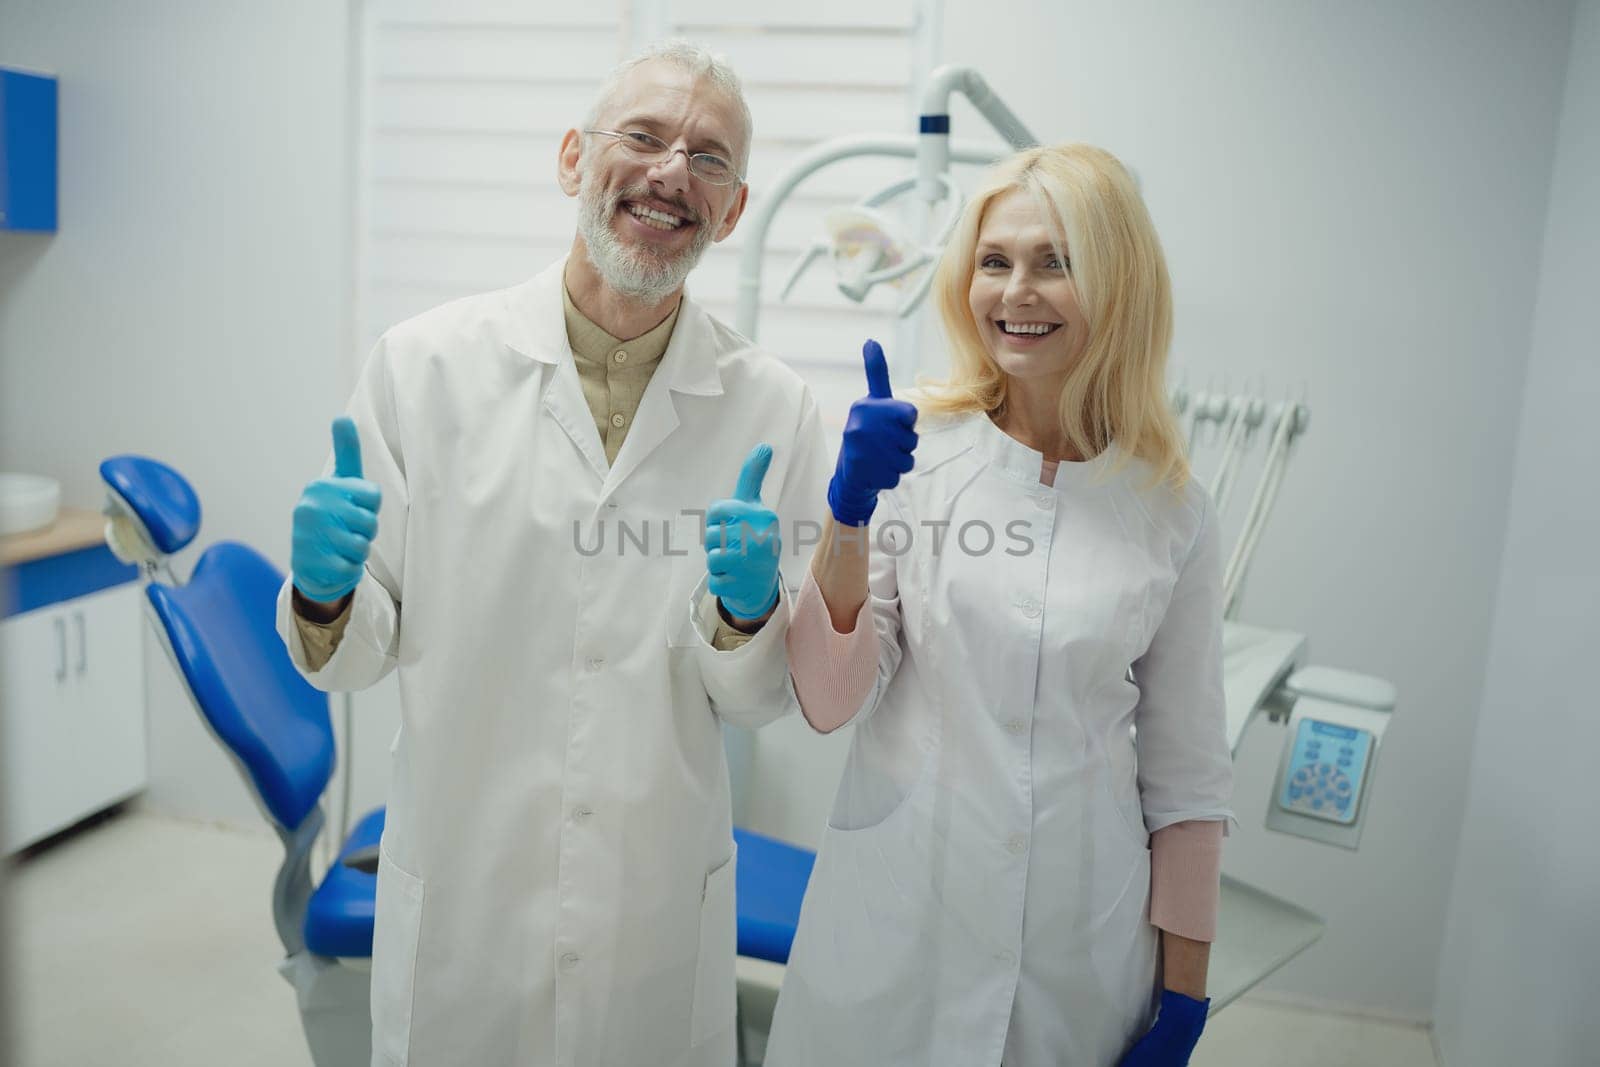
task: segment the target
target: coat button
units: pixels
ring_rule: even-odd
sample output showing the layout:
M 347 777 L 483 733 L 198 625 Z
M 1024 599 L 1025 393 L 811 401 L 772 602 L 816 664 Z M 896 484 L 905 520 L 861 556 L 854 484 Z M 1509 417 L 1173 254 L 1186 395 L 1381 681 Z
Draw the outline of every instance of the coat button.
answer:
M 624 350 L 619 349 L 613 353 L 613 361 L 619 365 L 625 364 L 628 359 L 628 353 Z
M 622 428 L 626 422 L 625 416 L 620 412 L 612 415 L 610 420 L 613 427 Z
M 1024 733 L 1026 729 L 1026 723 L 1019 719 L 1012 719 L 1005 723 L 1004 729 L 1009 733 L 1015 736 Z
M 1045 511 L 1053 510 L 1054 506 L 1054 498 L 1050 496 L 1041 494 L 1034 497 L 1034 501 L 1038 510 Z
M 1042 612 L 1042 606 L 1038 601 L 1029 599 L 1018 605 L 1023 615 L 1030 619 L 1038 618 Z
M 564 953 L 560 958 L 560 964 L 562 969 L 566 971 L 570 971 L 575 969 L 581 961 L 580 956 L 572 952 Z
M 1027 839 L 1026 835 L 1020 834 L 1014 834 L 1006 841 L 1006 847 L 1011 853 L 1019 855 L 1027 849 Z

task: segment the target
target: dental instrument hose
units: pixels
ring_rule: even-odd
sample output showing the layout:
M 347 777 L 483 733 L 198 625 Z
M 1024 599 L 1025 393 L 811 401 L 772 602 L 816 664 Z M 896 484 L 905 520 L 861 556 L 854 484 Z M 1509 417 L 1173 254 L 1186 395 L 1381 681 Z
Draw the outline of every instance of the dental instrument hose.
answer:
M 1286 469 L 1288 451 L 1300 413 L 1299 405 L 1286 402 L 1273 434 L 1267 454 L 1264 472 L 1248 511 L 1242 531 L 1225 569 L 1223 597 L 1224 617 L 1231 619 L 1236 615 L 1240 587 L 1245 573 L 1275 500 Z

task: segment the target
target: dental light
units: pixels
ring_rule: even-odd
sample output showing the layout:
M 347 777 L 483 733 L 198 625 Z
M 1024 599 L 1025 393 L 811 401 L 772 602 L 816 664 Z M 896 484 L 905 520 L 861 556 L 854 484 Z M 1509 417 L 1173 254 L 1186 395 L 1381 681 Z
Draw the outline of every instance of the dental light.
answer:
M 915 177 L 898 181 L 855 205 L 830 211 L 823 217 L 828 236 L 813 243 L 793 267 L 779 295 L 785 300 L 806 270 L 820 257 L 831 253 L 839 292 L 854 302 L 861 303 L 872 288 L 885 282 L 910 291 L 900 300 L 895 313 L 903 318 L 911 314 L 928 292 L 933 275 L 932 266 L 957 223 L 963 203 L 963 195 L 947 173 L 937 177 L 946 210 L 932 240 L 921 244 L 881 208 L 892 200 L 916 189 L 919 183 Z
M 741 251 L 735 327 L 754 341 L 760 312 L 763 260 L 767 235 L 776 212 L 802 182 L 821 169 L 847 159 L 865 157 L 915 158 L 915 174 L 876 192 L 858 204 L 832 213 L 825 223 L 829 235 L 810 245 L 782 287 L 786 297 L 805 270 L 824 254 L 832 254 L 841 293 L 859 303 L 874 286 L 890 282 L 910 289 L 897 308 L 898 317 L 908 318 L 926 294 L 931 283 L 931 267 L 959 217 L 963 199 L 950 174 L 951 163 L 991 164 L 1002 154 L 980 146 L 951 144 L 948 105 L 952 94 L 962 93 L 1014 150 L 1029 147 L 1040 142 L 971 67 L 944 66 L 930 73 L 917 136 L 850 136 L 822 142 L 801 155 L 772 181 L 749 225 L 749 238 Z M 883 208 L 895 198 L 909 195 L 912 213 L 931 223 L 940 204 L 943 212 L 922 238 L 890 218 Z

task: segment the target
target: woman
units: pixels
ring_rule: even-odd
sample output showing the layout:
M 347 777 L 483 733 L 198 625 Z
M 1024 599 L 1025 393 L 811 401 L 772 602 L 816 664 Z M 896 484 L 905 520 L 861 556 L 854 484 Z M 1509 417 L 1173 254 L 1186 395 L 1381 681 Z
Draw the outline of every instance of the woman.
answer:
M 1220 855 L 1232 777 L 1224 730 L 1218 530 L 1206 492 L 1192 482 L 1165 395 L 1164 372 L 1171 331 L 1171 288 L 1157 236 L 1126 170 L 1102 149 L 1071 145 L 1028 150 L 1001 164 L 969 205 L 938 269 L 937 300 L 951 348 L 952 376 L 926 393 L 918 409 L 891 396 L 881 349 L 867 343 L 868 396 L 853 406 L 828 498 L 833 515 L 797 603 L 790 635 L 791 668 L 806 719 L 823 733 L 855 720 L 853 745 L 808 891 L 769 1043 L 770 1067 L 849 1064 L 1038 1067 L 1185 1064 L 1204 1024 L 1207 945 L 1214 934 Z

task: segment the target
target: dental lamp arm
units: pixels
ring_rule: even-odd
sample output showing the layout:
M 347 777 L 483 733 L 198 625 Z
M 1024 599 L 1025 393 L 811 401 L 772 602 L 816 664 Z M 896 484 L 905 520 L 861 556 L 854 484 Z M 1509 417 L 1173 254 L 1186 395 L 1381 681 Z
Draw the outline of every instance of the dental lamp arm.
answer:
M 1038 145 L 1040 141 L 994 92 L 982 76 L 969 67 L 946 65 L 932 71 L 923 94 L 922 115 L 947 115 L 949 98 L 956 91 L 965 96 L 1013 148 L 1020 149 Z
M 820 241 L 811 245 L 792 269 L 779 293 L 779 300 L 786 300 L 804 273 L 816 259 L 828 252 L 828 246 Z
M 954 92 L 963 94 L 1013 149 L 1023 149 L 1040 143 L 1021 121 L 993 92 L 984 78 L 971 68 L 958 66 L 943 66 L 932 71 L 923 95 L 917 156 L 917 174 L 921 195 L 929 204 L 938 200 L 938 180 L 946 175 L 951 158 L 949 132 L 949 98 Z

